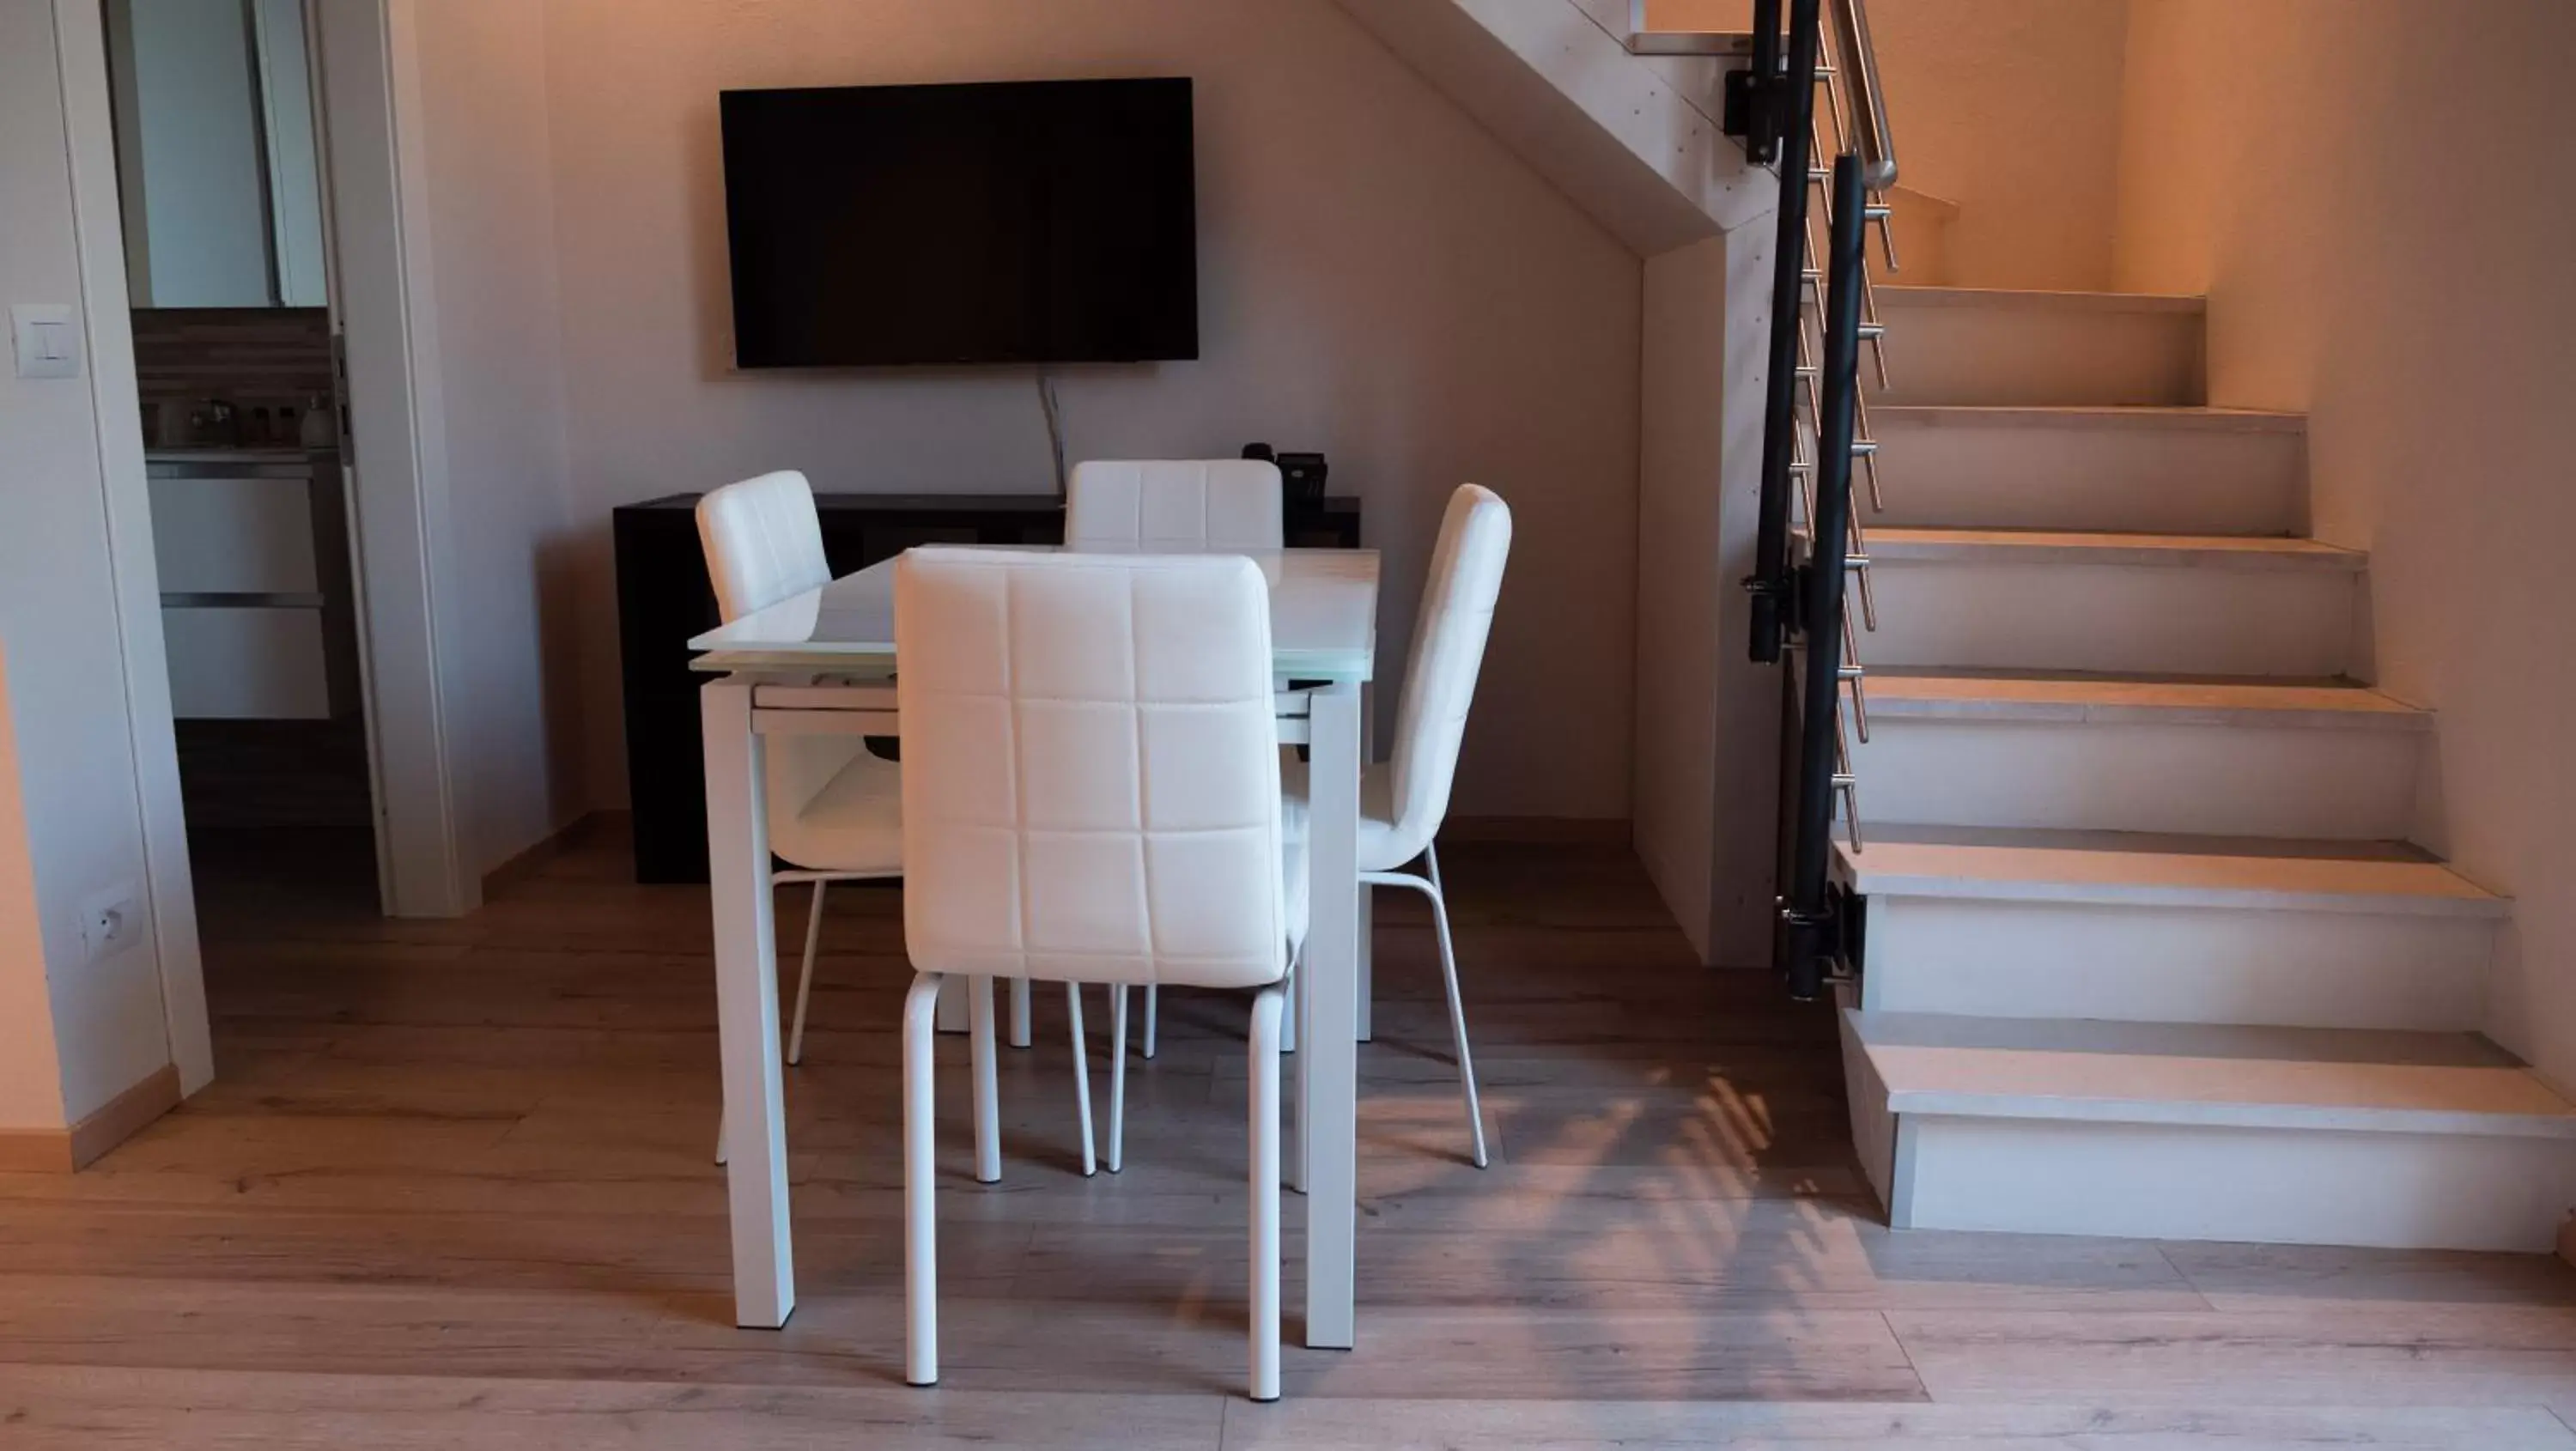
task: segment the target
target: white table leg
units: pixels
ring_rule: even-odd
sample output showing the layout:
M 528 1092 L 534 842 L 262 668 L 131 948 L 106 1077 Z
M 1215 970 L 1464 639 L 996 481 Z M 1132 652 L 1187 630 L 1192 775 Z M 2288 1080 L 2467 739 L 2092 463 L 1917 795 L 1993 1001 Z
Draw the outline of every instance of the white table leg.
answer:
M 1311 919 L 1305 957 L 1309 1015 L 1299 1046 L 1297 1073 L 1307 1103 L 1302 1125 L 1307 1215 L 1307 1345 L 1350 1349 L 1355 1335 L 1357 976 L 1360 946 L 1361 899 L 1356 856 L 1361 746 L 1360 690 L 1344 683 L 1313 691 L 1310 720 L 1310 819 Z
M 761 740 L 752 729 L 751 685 L 724 677 L 702 686 L 702 717 L 708 805 L 712 918 L 723 1074 L 727 1168 L 737 1323 L 743 1327 L 778 1328 L 795 1307 L 784 1125 L 777 975 Z

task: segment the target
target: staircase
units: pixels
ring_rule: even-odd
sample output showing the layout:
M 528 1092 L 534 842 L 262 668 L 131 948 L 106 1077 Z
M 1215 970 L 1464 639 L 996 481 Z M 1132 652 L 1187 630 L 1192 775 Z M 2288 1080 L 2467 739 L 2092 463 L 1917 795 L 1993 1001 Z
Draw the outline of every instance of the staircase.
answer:
M 1835 960 L 1855 1142 L 1896 1227 L 2464 1249 L 2547 1250 L 2576 1204 L 2576 1106 L 2485 1037 L 2485 978 L 2509 905 L 2406 841 L 2431 800 L 2431 714 L 2371 689 L 2367 555 L 2309 538 L 2304 418 L 2206 407 L 2202 299 L 1893 285 L 1940 280 L 1947 201 L 1871 179 L 1870 202 L 1891 208 L 1905 263 L 1860 311 L 1884 326 L 1891 386 L 1868 388 L 1859 430 L 1824 449 L 1821 400 L 1855 371 L 1848 312 L 1821 348 L 1829 263 L 1859 273 L 1859 236 L 1763 249 L 1781 193 L 1720 125 L 1742 75 L 1796 68 L 1764 45 L 1830 23 L 1823 46 L 1856 59 L 1829 87 L 1812 176 L 1840 180 L 1832 152 L 1854 144 L 1832 117 L 1872 118 L 1863 3 L 1640 4 L 1630 0 L 1339 0 L 1355 16 L 1645 257 L 1726 235 L 1725 307 L 1709 312 L 1730 420 L 1705 550 L 1728 570 L 1722 591 L 1678 572 L 1641 598 L 1699 603 L 1711 659 L 1741 660 L 1746 636 L 1730 620 L 1745 501 L 1789 486 L 1746 463 L 1773 375 L 1757 329 L 1781 341 L 1773 267 L 1810 266 L 1796 425 L 1808 496 L 1861 496 L 1854 568 L 1801 573 L 1788 658 L 1837 660 L 1842 589 L 1808 580 L 1854 580 L 1866 677 L 1801 693 L 1805 738 L 1784 770 L 1784 953 L 1793 991 Z M 1774 752 L 1768 692 L 1722 670 L 1693 678 L 1723 704 L 1763 694 L 1756 736 L 1723 708 L 1708 713 L 1718 758 Z M 1685 809 L 1736 823 L 1742 803 L 1676 773 Z M 1851 489 L 1837 462 L 1874 463 L 1884 489 Z M 1857 158 L 1891 172 L 1883 115 Z
M 1871 402 L 1889 496 L 1868 532 L 1881 626 L 1869 640 L 1869 738 L 1853 759 L 1869 807 L 1866 845 L 1838 847 L 1837 878 L 1863 903 L 1859 975 L 1841 985 L 1846 1071 L 1863 1164 L 1897 1227 L 2477 1249 L 2545 1250 L 2576 1200 L 2576 1107 L 2480 1034 L 2488 957 L 2507 904 L 2405 842 L 2424 794 L 2432 716 L 2368 687 L 2367 555 L 2306 539 L 2303 419 L 2203 407 L 2201 301 L 2192 299 L 1883 286 L 1876 295 L 1901 371 Z

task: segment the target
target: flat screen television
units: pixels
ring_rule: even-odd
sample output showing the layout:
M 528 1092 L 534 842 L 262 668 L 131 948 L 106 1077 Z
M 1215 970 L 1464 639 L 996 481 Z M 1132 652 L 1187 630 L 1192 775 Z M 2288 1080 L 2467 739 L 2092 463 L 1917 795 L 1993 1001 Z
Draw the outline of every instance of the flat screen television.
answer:
M 720 103 L 737 366 L 751 368 L 1167 360 L 1198 356 L 1192 82 L 1184 77 L 1151 79 L 724 91 Z

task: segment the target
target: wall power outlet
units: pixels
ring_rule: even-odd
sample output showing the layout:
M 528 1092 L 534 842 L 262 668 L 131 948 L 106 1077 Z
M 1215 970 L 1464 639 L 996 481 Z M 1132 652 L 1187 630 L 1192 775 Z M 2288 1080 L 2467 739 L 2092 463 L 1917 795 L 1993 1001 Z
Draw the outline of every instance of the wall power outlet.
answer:
M 130 884 L 119 884 L 89 896 L 80 905 L 80 927 L 84 961 L 94 963 L 121 954 L 140 943 L 147 926 L 138 888 Z

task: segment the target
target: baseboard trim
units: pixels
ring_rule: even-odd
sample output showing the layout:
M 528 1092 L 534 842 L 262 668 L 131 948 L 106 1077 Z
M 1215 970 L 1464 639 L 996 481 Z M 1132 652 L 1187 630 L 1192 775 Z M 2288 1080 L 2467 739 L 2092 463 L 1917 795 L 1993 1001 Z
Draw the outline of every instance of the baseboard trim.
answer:
M 89 1165 L 177 1106 L 182 1100 L 180 1075 L 176 1065 L 164 1065 L 67 1129 L 0 1130 L 0 1172 L 72 1173 Z
M 1632 840 L 1633 826 L 1627 818 L 1571 818 L 1496 816 L 1450 816 L 1441 826 L 1438 838 L 1442 842 L 1540 845 L 1627 846 Z

